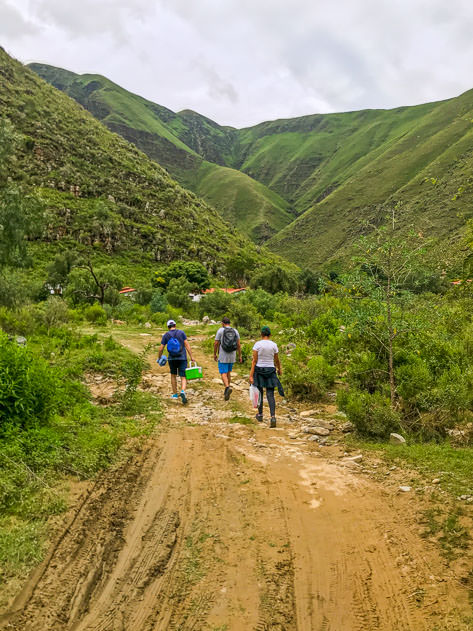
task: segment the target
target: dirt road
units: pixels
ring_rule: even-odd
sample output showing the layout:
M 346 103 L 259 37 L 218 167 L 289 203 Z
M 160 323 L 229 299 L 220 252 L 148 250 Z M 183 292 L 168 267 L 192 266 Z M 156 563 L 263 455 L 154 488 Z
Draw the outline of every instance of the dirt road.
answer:
M 341 463 L 340 447 L 324 447 L 297 436 L 297 421 L 291 420 L 291 408 L 280 408 L 280 422 L 277 430 L 231 422 L 237 414 L 250 413 L 246 387 L 234 391 L 230 403 L 224 403 L 214 366 L 200 353 L 208 377 L 205 382 L 194 387 L 188 406 L 167 403 L 166 429 L 147 443 L 143 450 L 114 471 L 107 472 L 85 493 L 45 563 L 38 569 L 3 620 L 3 627 L 15 631 L 178 631 L 265 631 L 381 631 L 467 630 L 469 606 L 466 589 L 454 581 L 436 549 L 421 538 L 414 517 L 416 496 L 391 491 Z M 168 374 L 154 368 L 147 385 L 168 394 Z M 127 342 L 136 349 L 145 341 L 137 336 Z

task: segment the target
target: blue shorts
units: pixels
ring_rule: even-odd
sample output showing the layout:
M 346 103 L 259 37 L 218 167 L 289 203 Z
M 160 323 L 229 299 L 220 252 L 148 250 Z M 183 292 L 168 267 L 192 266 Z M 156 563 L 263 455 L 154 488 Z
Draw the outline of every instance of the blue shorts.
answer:
M 171 375 L 175 375 L 179 374 L 180 377 L 186 377 L 187 359 L 183 360 L 173 360 L 169 359 L 168 362 Z
M 220 374 L 222 374 L 231 372 L 233 367 L 233 363 L 226 363 L 218 361 L 218 369 Z

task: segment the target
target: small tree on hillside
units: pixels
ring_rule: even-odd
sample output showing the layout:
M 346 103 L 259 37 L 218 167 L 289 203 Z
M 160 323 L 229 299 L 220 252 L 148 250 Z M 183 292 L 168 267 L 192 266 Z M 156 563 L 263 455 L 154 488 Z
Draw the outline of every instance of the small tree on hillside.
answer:
M 400 214 L 400 205 L 385 212 L 386 223 L 381 226 L 367 225 L 372 230 L 369 235 L 361 238 L 356 245 L 358 253 L 354 259 L 358 273 L 355 283 L 361 292 L 376 301 L 382 314 L 382 324 L 378 320 L 375 327 L 373 322 L 368 321 L 364 323 L 386 354 L 388 362 L 387 370 L 389 381 L 391 407 L 396 408 L 396 387 L 394 371 L 394 343 L 397 337 L 407 331 L 402 317 L 398 316 L 399 306 L 402 315 L 402 305 L 406 290 L 412 289 L 415 279 L 424 277 L 420 270 L 425 269 L 424 257 L 428 244 L 421 232 L 411 229 L 407 232 L 399 230 L 398 225 Z
M 70 273 L 68 277 L 68 283 L 66 291 L 66 296 L 70 297 L 75 303 L 85 302 L 92 303 L 97 301 L 103 306 L 105 303 L 114 305 L 118 303 L 119 299 L 119 290 L 122 286 L 123 282 L 119 273 L 114 266 L 95 266 L 89 258 L 77 265 Z

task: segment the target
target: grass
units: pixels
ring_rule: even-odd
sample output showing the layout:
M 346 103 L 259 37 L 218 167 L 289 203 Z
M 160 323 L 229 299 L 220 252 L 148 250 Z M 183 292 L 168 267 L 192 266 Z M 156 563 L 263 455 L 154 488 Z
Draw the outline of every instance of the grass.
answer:
M 453 560 L 461 555 L 464 550 L 468 548 L 471 538 L 467 529 L 461 522 L 462 511 L 459 507 L 445 514 L 443 510 L 438 508 L 432 508 L 424 511 L 423 519 L 426 529 L 423 536 L 434 536 L 439 542 L 443 556 L 449 561 Z
M 447 443 L 436 444 L 430 443 L 416 443 L 396 446 L 385 443 L 376 443 L 347 437 L 348 443 L 363 449 L 375 452 L 382 457 L 389 463 L 412 466 L 426 476 L 440 479 L 440 487 L 455 497 L 471 493 L 473 476 L 473 450 L 469 448 L 455 448 Z
M 126 457 L 154 430 L 162 415 L 159 397 L 136 389 L 143 365 L 142 360 L 107 337 L 103 340 L 96 335 L 80 335 L 64 329 L 52 332 L 49 336 L 31 335 L 27 341 L 33 363 L 40 354 L 49 360 L 51 370 L 58 371 L 67 385 L 70 404 L 67 408 L 58 410 L 52 417 L 26 430 L 13 425 L 10 429 L 2 428 L 0 439 L 0 584 L 0 605 L 4 606 L 19 588 L 29 572 L 41 559 L 48 544 L 51 519 L 67 510 L 69 503 L 70 486 L 82 480 L 93 478 L 97 472 Z M 77 380 L 81 378 L 84 371 L 104 374 L 130 386 L 125 395 L 117 394 L 108 406 L 93 405 Z
M 228 422 L 232 424 L 252 425 L 256 425 L 254 419 L 249 418 L 245 416 L 235 415 L 230 418 Z

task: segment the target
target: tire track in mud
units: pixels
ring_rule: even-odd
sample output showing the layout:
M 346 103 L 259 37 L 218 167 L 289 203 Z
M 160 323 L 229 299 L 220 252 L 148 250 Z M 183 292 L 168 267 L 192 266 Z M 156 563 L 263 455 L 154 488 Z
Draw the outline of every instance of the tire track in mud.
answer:
M 191 398 L 188 407 L 168 405 L 167 431 L 148 441 L 146 449 L 120 467 L 103 475 L 95 484 L 52 550 L 47 561 L 16 602 L 21 610 L 5 618 L 3 628 L 13 631 L 209 631 L 428 631 L 454 611 L 456 591 L 445 592 L 444 603 L 433 588 L 428 600 L 436 605 L 426 613 L 409 597 L 434 571 L 440 575 L 441 565 L 431 550 L 424 560 L 425 546 L 419 541 L 402 510 L 404 498 L 387 499 L 376 485 L 342 468 L 333 457 L 311 445 L 289 441 L 285 428 L 270 432 L 261 427 L 227 424 L 221 390 L 204 383 L 200 400 Z

